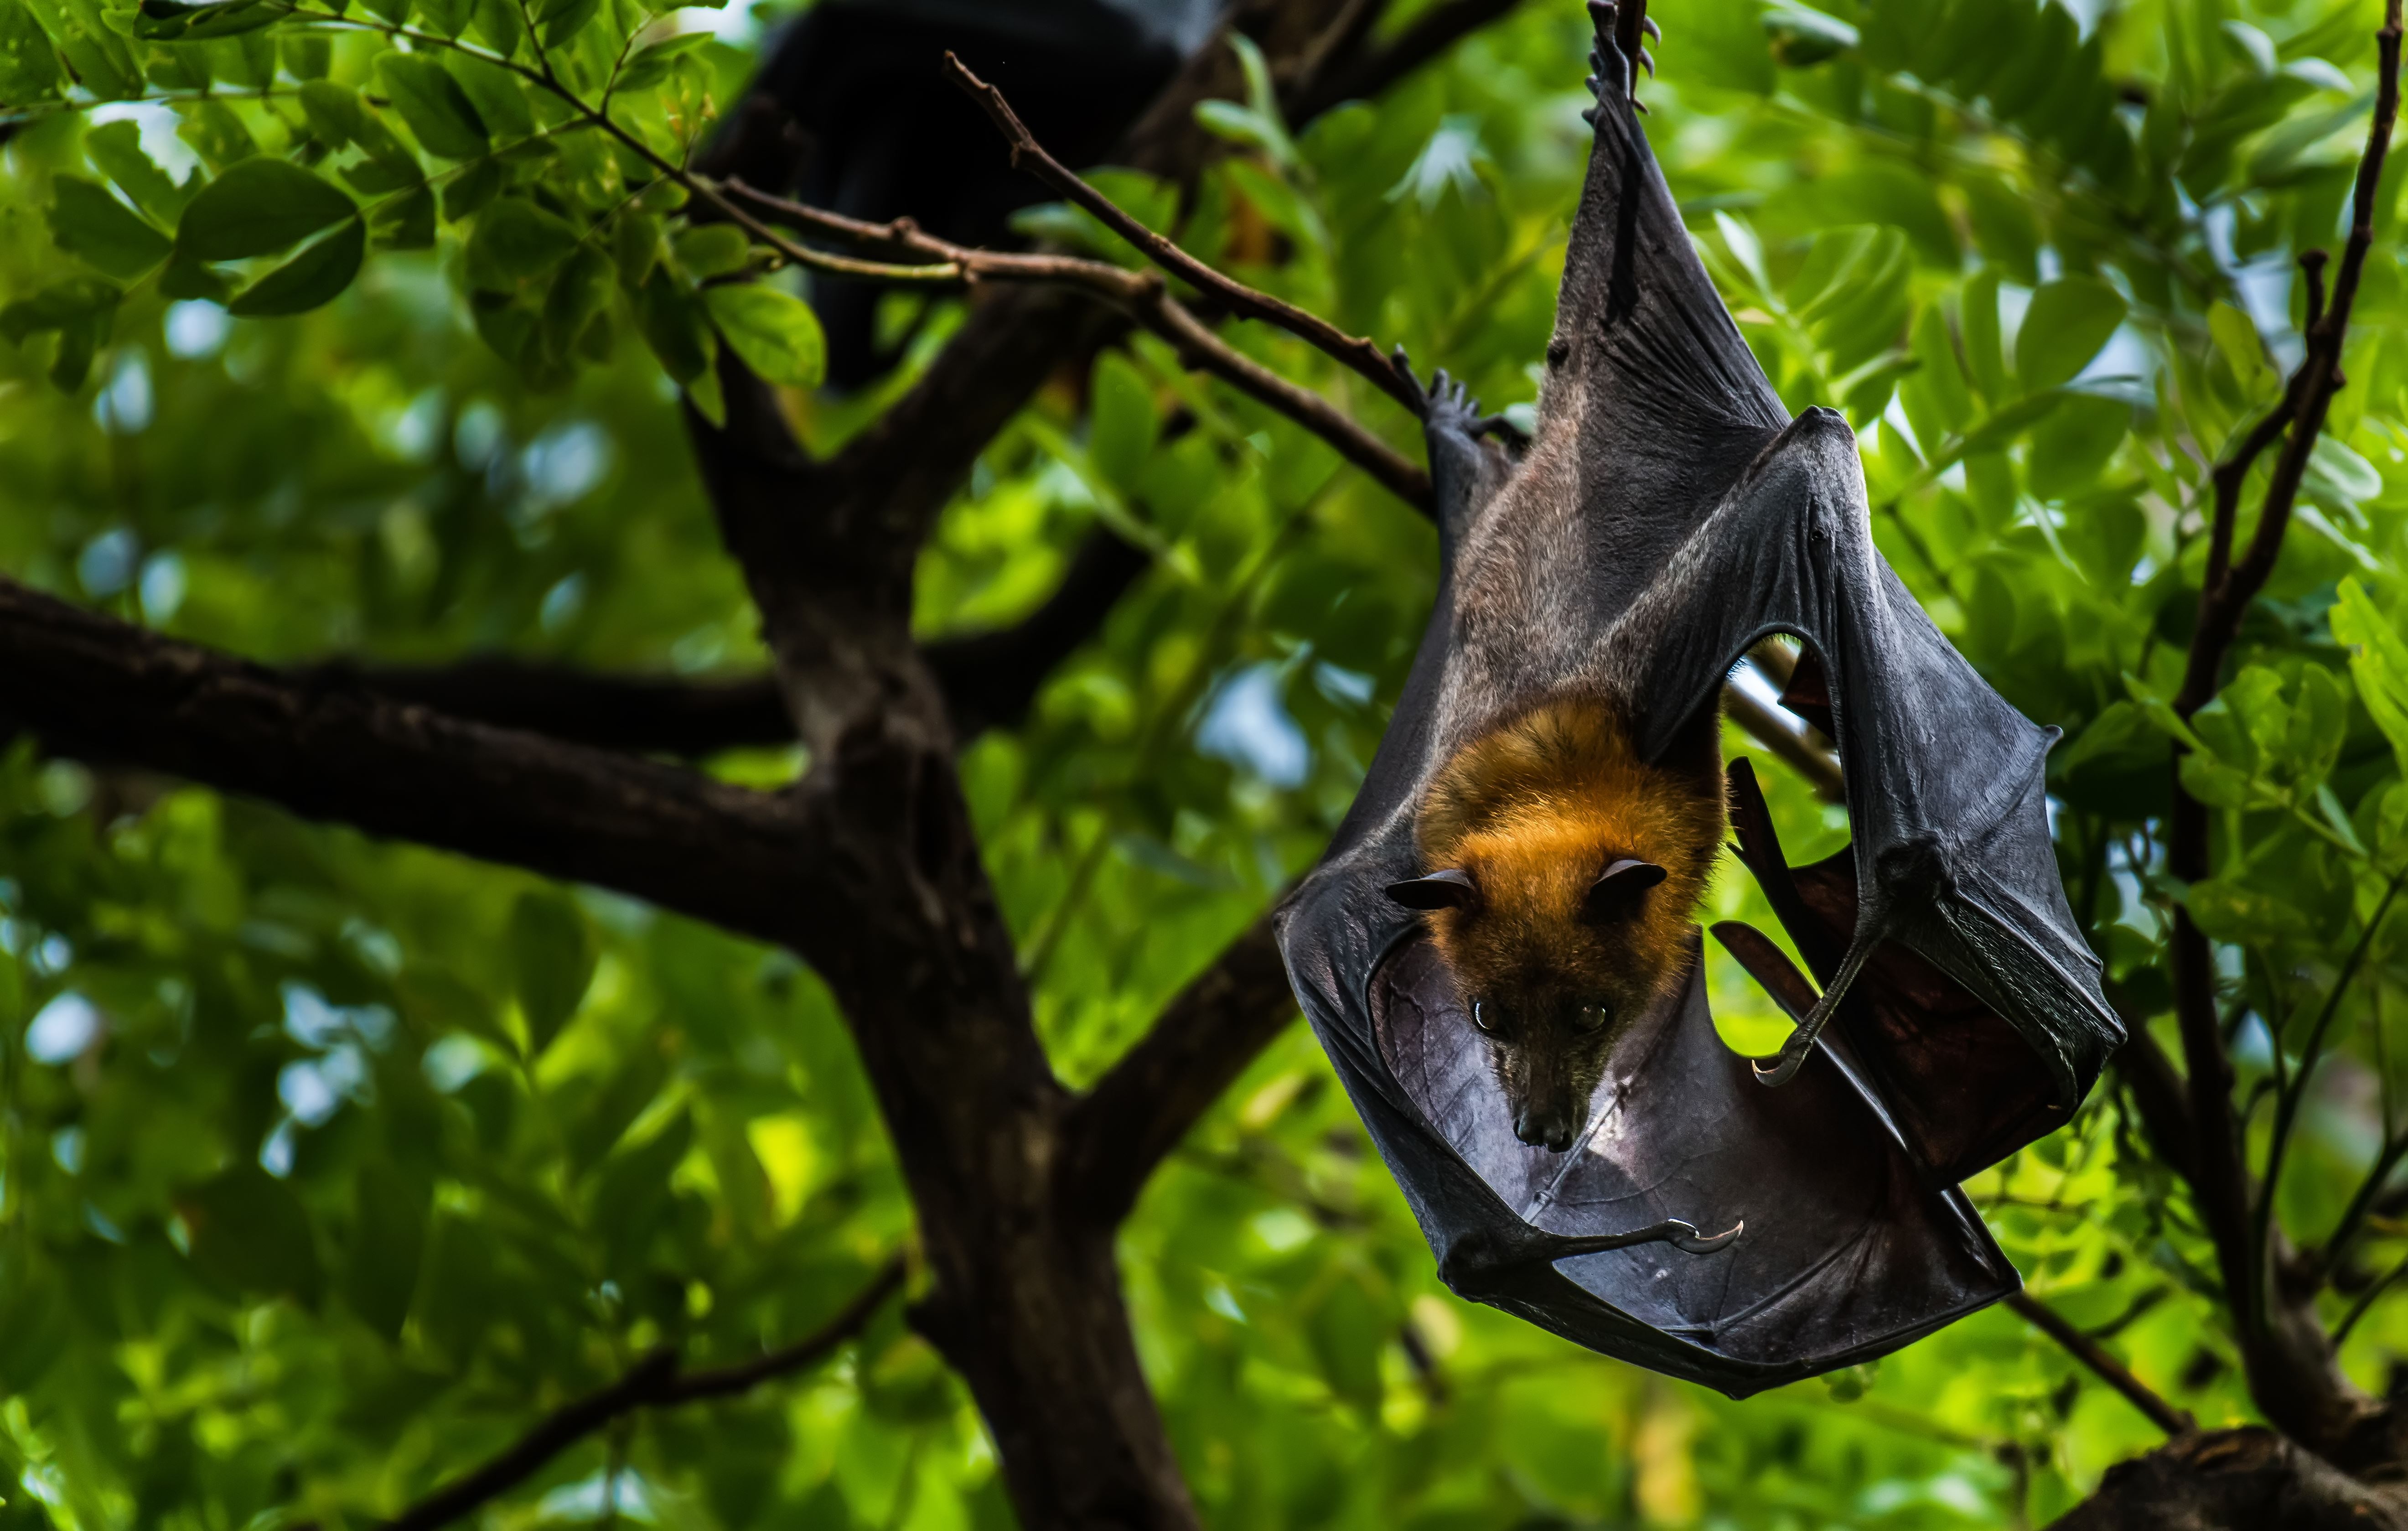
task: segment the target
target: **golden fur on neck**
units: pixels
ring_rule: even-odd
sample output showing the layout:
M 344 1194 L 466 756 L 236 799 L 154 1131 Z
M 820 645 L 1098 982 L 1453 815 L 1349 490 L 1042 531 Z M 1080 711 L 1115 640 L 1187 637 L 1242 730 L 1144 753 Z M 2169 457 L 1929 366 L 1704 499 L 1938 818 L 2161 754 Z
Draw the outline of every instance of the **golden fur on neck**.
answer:
M 1433 781 L 1415 823 L 1424 869 L 1459 868 L 1480 889 L 1472 908 L 1433 910 L 1427 919 L 1434 939 L 1469 999 L 1501 986 L 1557 989 L 1612 1002 L 1623 1023 L 1682 975 L 1679 955 L 1725 831 L 1724 798 L 1712 738 L 1698 761 L 1650 765 L 1639 758 L 1629 727 L 1617 707 L 1604 698 L 1578 694 L 1547 701 L 1458 749 Z M 1621 918 L 1601 923 L 1584 916 L 1584 899 L 1606 865 L 1624 857 L 1655 863 L 1668 874 Z

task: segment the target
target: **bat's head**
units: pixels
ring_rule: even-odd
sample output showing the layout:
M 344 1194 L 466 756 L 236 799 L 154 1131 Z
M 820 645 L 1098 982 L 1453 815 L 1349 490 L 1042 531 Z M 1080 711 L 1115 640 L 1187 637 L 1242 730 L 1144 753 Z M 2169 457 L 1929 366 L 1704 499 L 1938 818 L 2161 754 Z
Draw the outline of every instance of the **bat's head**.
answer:
M 1388 888 L 1392 899 L 1427 913 L 1428 926 L 1455 980 L 1460 997 L 1487 1043 L 1491 1063 L 1522 1142 L 1563 1152 L 1578 1139 L 1615 1043 L 1682 974 L 1694 888 L 1668 888 L 1665 866 L 1622 853 L 1598 858 L 1535 854 L 1527 845 L 1483 845 L 1472 835 L 1456 865 Z

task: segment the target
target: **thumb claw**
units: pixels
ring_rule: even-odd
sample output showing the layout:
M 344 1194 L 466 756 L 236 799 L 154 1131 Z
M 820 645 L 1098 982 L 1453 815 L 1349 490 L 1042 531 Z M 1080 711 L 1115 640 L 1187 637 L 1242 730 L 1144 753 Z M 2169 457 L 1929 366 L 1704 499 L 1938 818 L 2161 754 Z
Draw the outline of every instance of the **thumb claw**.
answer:
M 1687 1253 L 1699 1255 L 1716 1252 L 1728 1247 L 1738 1239 L 1744 1231 L 1745 1223 L 1743 1220 L 1719 1235 L 1702 1235 L 1692 1232 L 1686 1236 L 1676 1236 L 1670 1240 L 1675 1247 Z

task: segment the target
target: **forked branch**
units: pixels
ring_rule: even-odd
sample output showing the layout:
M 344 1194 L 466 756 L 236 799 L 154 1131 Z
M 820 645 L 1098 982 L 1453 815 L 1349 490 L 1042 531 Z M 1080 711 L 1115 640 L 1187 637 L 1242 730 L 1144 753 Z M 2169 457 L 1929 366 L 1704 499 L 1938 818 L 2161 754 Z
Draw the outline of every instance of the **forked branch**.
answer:
M 1110 302 L 1174 347 L 1185 366 L 1219 378 L 1323 438 L 1344 457 L 1426 515 L 1434 513 L 1428 476 L 1326 399 L 1263 367 L 1226 344 L 1171 295 L 1159 273 L 1134 271 L 1102 261 L 1059 254 L 996 252 L 958 245 L 927 233 L 906 218 L 878 224 L 845 217 L 731 181 L 720 188 L 750 229 L 773 223 L 920 260 L 959 274 L 963 281 L 1068 285 L 1086 290 Z M 770 238 L 783 253 L 793 242 L 772 233 Z
M 2185 907 L 2176 907 L 2171 965 L 2187 1084 L 2190 1158 L 2186 1169 L 2202 1221 L 2213 1238 L 2253 1394 L 2272 1423 L 2315 1451 L 2339 1450 L 2378 1407 L 2341 1375 L 2315 1314 L 2272 1279 L 2278 1236 L 2268 1219 L 2253 1218 L 2251 1177 L 2231 1095 L 2234 1076 L 2216 1006 L 2214 950 Z M 2328 292 L 2322 258 L 2305 258 L 2309 304 L 2305 357 L 2287 383 L 2283 399 L 2214 471 L 2214 520 L 2198 618 L 2174 710 L 2186 718 L 2214 699 L 2243 615 L 2274 570 L 2310 457 L 2334 395 L 2344 383 L 2341 366 L 2351 314 L 2373 236 L 2375 199 L 2398 109 L 2401 36 L 2401 0 L 2386 0 L 2373 116 L 2356 180 L 2351 227 Z M 2168 836 L 2168 870 L 2186 884 L 2211 874 L 2210 814 L 2184 787 L 2176 771 Z M 2258 458 L 2276 450 L 2247 552 L 2234 559 L 2242 492 Z
M 2050 1337 L 2107 1383 L 2170 1436 L 2182 1437 L 2197 1431 L 2196 1422 L 2188 1412 L 2175 1408 L 2136 1377 L 2100 1344 L 2027 1292 L 2018 1291 L 2005 1299 L 2005 1305 Z
M 384 1531 L 430 1531 L 459 1520 L 526 1480 L 565 1450 L 634 1410 L 737 1395 L 767 1381 L 799 1373 L 822 1361 L 863 1329 L 902 1282 L 906 1268 L 900 1257 L 892 1261 L 840 1311 L 805 1339 L 748 1362 L 699 1371 L 681 1372 L 676 1350 L 665 1348 L 649 1353 L 615 1382 L 555 1409 L 494 1458 L 385 1524 Z
M 979 78 L 950 51 L 945 57 L 949 78 L 984 111 L 1007 141 L 1013 166 L 1025 170 L 1093 215 L 1160 267 L 1216 298 L 1233 314 L 1274 325 L 1309 342 L 1361 375 L 1417 415 L 1422 406 L 1421 392 L 1398 373 L 1390 357 L 1368 338 L 1349 336 L 1325 319 L 1238 282 L 1199 260 L 1122 209 L 1048 152 L 1020 120 L 999 89 Z

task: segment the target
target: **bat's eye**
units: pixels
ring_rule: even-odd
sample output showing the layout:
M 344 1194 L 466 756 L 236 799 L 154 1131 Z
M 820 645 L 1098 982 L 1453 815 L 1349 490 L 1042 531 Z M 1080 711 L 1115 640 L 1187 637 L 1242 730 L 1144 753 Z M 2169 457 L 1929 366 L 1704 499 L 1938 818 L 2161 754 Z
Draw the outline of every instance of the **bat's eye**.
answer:
M 1605 1024 L 1606 1013 L 1603 1007 L 1596 1004 L 1581 1006 L 1574 1018 L 1575 1028 L 1584 1033 L 1594 1033 Z
M 1475 998 L 1471 1006 L 1471 1017 L 1476 1027 L 1484 1033 L 1494 1034 L 1498 1025 L 1497 1012 L 1484 1001 Z

